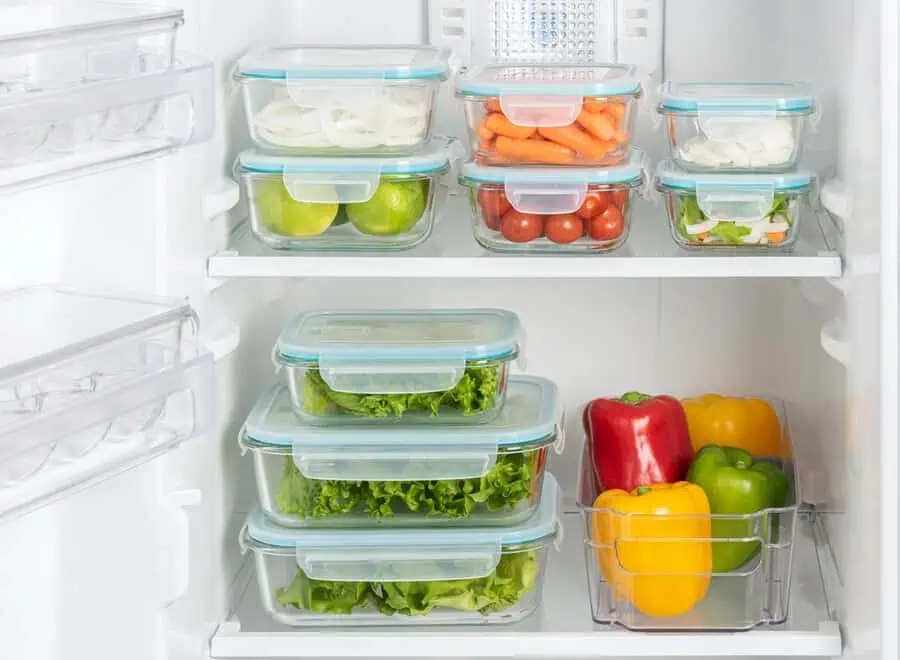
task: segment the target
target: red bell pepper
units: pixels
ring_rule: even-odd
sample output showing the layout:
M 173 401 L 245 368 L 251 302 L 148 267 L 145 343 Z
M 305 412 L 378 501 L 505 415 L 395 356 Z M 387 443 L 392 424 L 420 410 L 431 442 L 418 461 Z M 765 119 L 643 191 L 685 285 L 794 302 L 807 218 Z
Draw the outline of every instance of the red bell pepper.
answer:
M 673 483 L 684 480 L 693 458 L 693 448 L 690 440 L 686 416 L 680 403 L 676 398 L 664 395 L 653 397 L 636 392 L 628 392 L 618 399 L 602 398 L 591 401 L 584 409 L 583 422 L 589 446 L 589 453 L 597 483 L 602 490 L 621 489 L 630 492 L 636 488 L 657 483 Z

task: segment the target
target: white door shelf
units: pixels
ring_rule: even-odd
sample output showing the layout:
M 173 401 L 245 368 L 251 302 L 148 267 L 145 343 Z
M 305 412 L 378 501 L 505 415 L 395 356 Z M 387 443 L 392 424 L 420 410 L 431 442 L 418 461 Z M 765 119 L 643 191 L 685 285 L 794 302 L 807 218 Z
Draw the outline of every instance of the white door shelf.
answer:
M 484 250 L 473 238 L 471 212 L 463 195 L 454 195 L 448 201 L 432 236 L 421 246 L 411 250 L 386 253 L 328 253 L 276 251 L 260 244 L 243 224 L 236 232 L 229 249 L 212 255 L 208 260 L 208 275 L 213 278 L 268 277 L 398 278 L 661 278 L 760 277 L 841 277 L 842 259 L 826 238 L 822 223 L 827 222 L 808 211 L 798 242 L 791 252 L 745 252 L 723 249 L 700 252 L 680 249 L 672 240 L 662 206 L 640 203 L 635 206 L 631 232 L 624 248 L 609 254 L 583 255 L 497 255 Z
M 257 585 L 252 578 L 242 591 L 232 616 L 218 627 L 211 640 L 211 658 L 444 658 L 449 657 L 594 659 L 606 656 L 624 657 L 799 656 L 835 657 L 842 654 L 842 641 L 838 623 L 830 616 L 823 576 L 829 569 L 827 560 L 820 562 L 820 554 L 827 554 L 821 542 L 814 541 L 813 526 L 805 521 L 799 524 L 794 557 L 790 620 L 784 625 L 738 633 L 636 633 L 617 627 L 597 625 L 592 620 L 588 600 L 580 515 L 568 513 L 564 518 L 564 539 L 561 551 L 551 555 L 540 609 L 524 621 L 506 626 L 428 627 L 377 629 L 320 628 L 315 630 L 287 627 L 269 620 L 261 605 Z
M 47 287 L 32 287 L 0 295 L 0 317 L 11 320 L 0 329 L 0 521 L 5 521 L 136 466 L 207 430 L 213 420 L 212 356 L 189 336 L 196 316 L 186 304 L 96 295 Z
M 127 77 L 70 85 L 54 92 L 0 95 L 0 191 L 8 192 L 165 154 L 182 147 L 209 139 L 214 123 L 214 81 L 211 63 L 186 54 L 179 54 L 173 67 Z

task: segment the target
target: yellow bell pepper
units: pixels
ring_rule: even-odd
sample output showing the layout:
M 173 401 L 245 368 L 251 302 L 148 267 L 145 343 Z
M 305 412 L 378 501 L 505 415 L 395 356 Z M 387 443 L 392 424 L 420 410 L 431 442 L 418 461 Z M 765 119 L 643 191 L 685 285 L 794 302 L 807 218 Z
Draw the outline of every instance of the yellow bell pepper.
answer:
M 672 484 L 656 484 L 635 489 L 630 494 L 623 490 L 611 490 L 601 493 L 596 499 L 592 516 L 593 545 L 596 549 L 602 573 L 619 600 L 629 601 L 645 615 L 660 617 L 671 617 L 685 614 L 704 598 L 709 587 L 712 569 L 712 560 L 710 507 L 706 494 L 699 486 L 685 482 Z
M 707 445 L 713 444 L 743 449 L 756 457 L 784 457 L 781 426 L 777 413 L 771 404 L 763 399 L 753 398 L 725 397 L 717 394 L 707 394 L 698 397 L 683 399 L 682 404 L 687 418 L 691 442 L 695 452 Z

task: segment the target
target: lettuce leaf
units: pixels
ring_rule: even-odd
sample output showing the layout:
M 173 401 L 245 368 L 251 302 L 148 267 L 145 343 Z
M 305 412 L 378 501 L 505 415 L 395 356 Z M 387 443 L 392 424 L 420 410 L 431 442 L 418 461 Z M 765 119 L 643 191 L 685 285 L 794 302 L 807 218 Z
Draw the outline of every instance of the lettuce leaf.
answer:
M 274 499 L 282 513 L 305 519 L 320 519 L 342 514 L 363 513 L 373 518 L 380 519 L 395 516 L 397 508 L 402 512 L 417 512 L 449 518 L 467 518 L 478 508 L 493 511 L 514 508 L 521 502 L 533 496 L 538 469 L 538 459 L 545 448 L 528 451 L 498 454 L 494 466 L 484 476 L 470 479 L 419 481 L 351 481 L 306 479 L 296 466 L 292 456 L 285 456 L 281 483 Z
M 305 410 L 319 416 L 331 413 L 341 413 L 372 418 L 401 417 L 407 412 L 424 411 L 433 416 L 439 415 L 442 408 L 457 409 L 467 416 L 479 414 L 493 409 L 497 403 L 500 387 L 499 373 L 501 366 L 469 366 L 455 387 L 448 391 L 405 394 L 358 394 L 335 391 L 329 387 L 316 369 L 306 370 L 303 386 L 303 405 Z
M 502 555 L 495 571 L 482 578 L 417 582 L 337 582 L 309 579 L 300 569 L 290 586 L 277 592 L 277 601 L 282 605 L 318 613 L 350 614 L 356 608 L 374 604 L 382 614 L 416 616 L 429 614 L 435 607 L 486 614 L 507 609 L 515 604 L 536 586 L 539 570 L 537 553 L 533 551 Z

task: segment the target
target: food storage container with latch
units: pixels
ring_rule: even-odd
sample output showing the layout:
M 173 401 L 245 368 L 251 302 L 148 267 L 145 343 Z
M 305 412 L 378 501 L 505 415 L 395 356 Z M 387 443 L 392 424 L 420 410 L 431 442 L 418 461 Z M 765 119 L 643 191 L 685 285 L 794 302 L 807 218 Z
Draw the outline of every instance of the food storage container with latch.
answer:
M 687 476 L 691 484 L 659 485 L 636 489 L 630 495 L 622 491 L 601 491 L 596 481 L 587 442 L 583 451 L 576 501 L 581 511 L 585 558 L 592 617 L 597 624 L 616 624 L 632 630 L 676 632 L 699 631 L 741 631 L 764 625 L 780 625 L 789 618 L 792 575 L 800 563 L 817 564 L 812 539 L 803 539 L 797 527 L 804 527 L 799 476 L 783 401 L 768 400 L 781 422 L 775 454 L 762 458 L 740 449 L 710 446 L 703 464 L 697 456 Z M 794 561 L 802 545 L 802 560 Z
M 94 84 L 140 76 L 169 69 L 173 65 L 176 29 L 183 23 L 183 11 L 176 9 L 135 3 L 84 1 L 75 3 L 62 0 L 38 0 L 26 2 L 6 2 L 0 7 L 0 106 L 9 114 L 21 108 L 22 112 L 11 125 L 0 121 L 0 166 L 16 164 L 35 155 L 68 154 L 94 141 L 124 139 L 153 119 L 158 104 L 150 102 L 126 105 L 128 99 L 110 100 L 103 111 L 65 119 L 48 115 L 42 107 L 35 110 L 34 104 L 61 95 L 89 90 Z M 106 91 L 98 87 L 97 95 L 102 96 Z
M 310 423 L 319 425 L 398 422 L 419 423 L 458 423 L 471 424 L 488 422 L 499 413 L 506 397 L 509 363 L 519 356 L 521 328 L 518 317 L 510 311 L 494 309 L 426 310 L 356 311 L 320 311 L 301 313 L 284 328 L 274 348 L 274 360 L 283 368 L 295 412 Z
M 324 157 L 286 156 L 250 150 L 240 153 L 235 168 L 235 175 L 241 182 L 248 201 L 252 231 L 259 240 L 273 248 L 300 250 L 393 250 L 408 249 L 420 244 L 430 236 L 443 192 L 437 178 L 449 170 L 456 141 L 434 137 L 420 152 L 412 156 L 358 157 Z
M 340 154 L 407 153 L 423 145 L 430 135 L 435 101 L 440 85 L 449 77 L 448 50 L 425 46 L 368 46 L 364 47 L 280 46 L 246 54 L 237 63 L 234 78 L 241 85 L 250 135 L 255 144 L 264 149 L 307 154 Z
M 729 171 L 736 172 L 786 170 L 797 166 L 806 130 L 817 118 L 816 101 L 809 88 L 803 83 L 783 82 L 742 83 L 666 82 L 662 88 L 658 110 L 664 116 L 672 156 L 681 167 L 693 171 Z
M 241 533 L 241 546 L 254 554 L 258 584 L 264 609 L 279 623 L 296 626 L 458 624 L 509 623 L 525 618 L 539 606 L 549 549 L 560 536 L 559 487 L 551 474 L 545 473 L 542 499 L 533 516 L 517 525 L 501 528 L 349 529 L 292 529 L 274 525 L 259 509 L 251 513 Z
M 500 252 L 601 252 L 615 249 L 624 244 L 629 230 L 632 196 L 645 182 L 643 153 L 633 148 L 627 160 L 618 165 L 605 168 L 535 167 L 500 167 L 471 162 L 463 166 L 459 182 L 468 188 L 473 213 L 475 238 L 485 248 Z
M 801 169 L 782 173 L 749 173 L 745 174 L 689 173 L 677 167 L 672 160 L 662 161 L 658 169 L 656 187 L 664 196 L 673 238 L 681 246 L 687 248 L 716 248 L 723 247 L 781 249 L 789 247 L 796 241 L 801 212 L 810 210 L 801 203 L 807 199 L 814 183 L 814 176 L 810 171 Z
M 261 508 L 270 519 L 283 526 L 351 527 L 461 525 L 493 526 L 518 524 L 532 515 L 540 500 L 544 471 L 550 447 L 561 453 L 563 443 L 561 406 L 556 386 L 547 379 L 525 376 L 510 377 L 506 402 L 493 421 L 482 425 L 376 427 L 364 430 L 335 426 L 312 426 L 299 420 L 293 411 L 288 388 L 281 382 L 262 394 L 247 419 L 238 439 L 243 450 L 252 452 Z
M 616 165 L 626 158 L 631 141 L 637 107 L 642 87 L 634 67 L 620 64 L 599 65 L 508 65 L 493 64 L 467 71 L 459 77 L 455 93 L 464 103 L 472 152 L 476 160 L 491 164 L 588 165 Z

